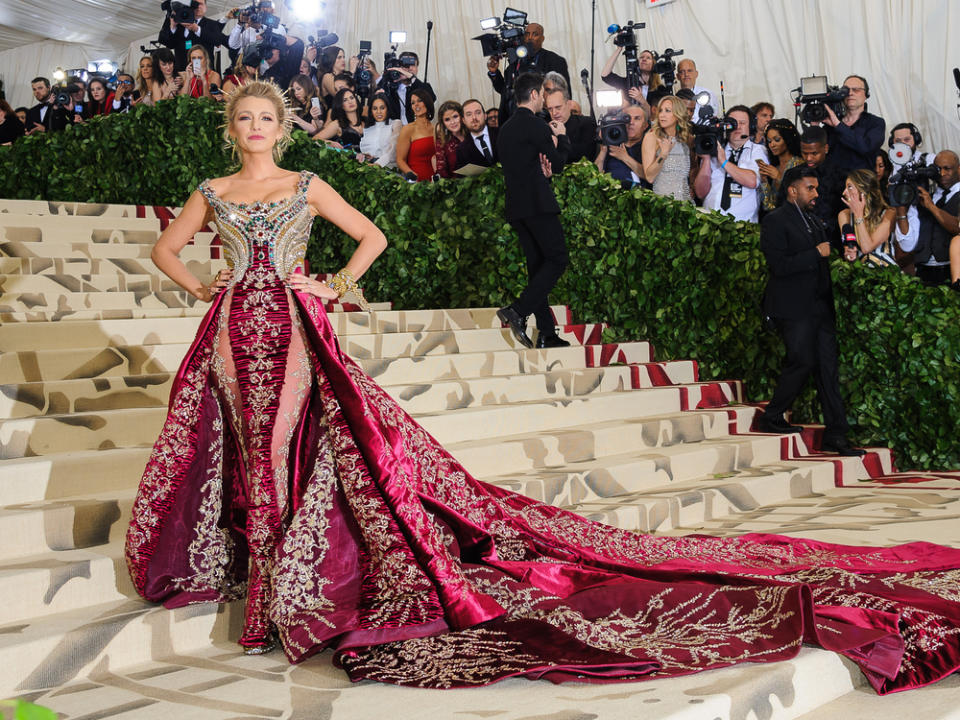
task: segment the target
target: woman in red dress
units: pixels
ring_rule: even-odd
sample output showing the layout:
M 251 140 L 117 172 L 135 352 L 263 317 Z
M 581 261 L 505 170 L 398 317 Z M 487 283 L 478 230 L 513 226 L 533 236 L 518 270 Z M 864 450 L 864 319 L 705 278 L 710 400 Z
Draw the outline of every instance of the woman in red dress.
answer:
M 431 122 L 434 116 L 434 106 L 432 97 L 426 90 L 418 88 L 411 91 L 411 107 L 415 120 L 402 128 L 397 143 L 397 166 L 403 174 L 413 173 L 419 181 L 430 180 L 436 171 L 434 164 L 436 148 L 434 137 L 434 130 Z
M 742 662 L 771 662 L 795 657 L 803 643 L 814 643 L 842 654 L 858 664 L 877 692 L 892 692 L 931 683 L 960 667 L 960 551 L 921 542 L 889 548 L 852 547 L 774 535 L 660 537 L 621 530 L 476 480 L 341 350 L 321 303 L 352 288 L 387 244 L 381 232 L 317 176 L 278 169 L 274 157 L 288 136 L 287 108 L 277 87 L 257 80 L 238 88 L 226 102 L 226 134 L 239 151 L 243 167 L 233 175 L 203 182 L 158 241 L 152 256 L 159 268 L 202 301 L 212 303 L 171 387 L 170 411 L 140 483 L 126 542 L 126 558 L 135 587 L 147 599 L 173 606 L 247 598 L 241 644 L 251 653 L 267 652 L 278 637 L 290 661 L 297 662 L 329 646 L 349 677 L 425 687 L 477 686 L 513 676 L 609 681 L 680 675 Z M 354 254 L 329 287 L 300 273 L 313 219 L 319 214 L 360 242 Z M 184 266 L 177 253 L 213 219 L 230 267 L 206 286 Z

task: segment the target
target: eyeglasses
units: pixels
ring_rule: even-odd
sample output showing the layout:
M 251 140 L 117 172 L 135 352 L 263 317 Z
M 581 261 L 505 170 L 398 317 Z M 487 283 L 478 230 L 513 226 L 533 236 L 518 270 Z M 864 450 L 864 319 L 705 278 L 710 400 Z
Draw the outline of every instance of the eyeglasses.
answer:
M 120 85 L 132 85 L 132 82 L 130 81 L 124 80 L 119 82 Z
M 857 87 L 843 86 L 847 88 L 850 93 L 861 93 L 865 92 L 865 88 L 861 87 Z

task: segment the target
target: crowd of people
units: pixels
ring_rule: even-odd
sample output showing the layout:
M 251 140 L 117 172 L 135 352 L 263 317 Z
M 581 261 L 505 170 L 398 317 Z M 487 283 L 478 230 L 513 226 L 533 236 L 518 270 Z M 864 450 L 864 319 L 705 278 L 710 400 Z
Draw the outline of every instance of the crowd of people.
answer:
M 785 172 L 800 165 L 816 169 L 820 195 L 811 208 L 848 259 L 902 269 L 932 284 L 948 284 L 960 291 L 960 179 L 955 151 L 921 152 L 922 134 L 914 124 L 900 121 L 888 134 L 885 120 L 868 111 L 868 79 L 854 73 L 846 78 L 842 115 L 827 104 L 823 122 L 798 126 L 790 119 L 777 117 L 772 102 L 733 106 L 722 115 L 729 128 L 710 152 L 696 152 L 695 133 L 718 107 L 715 92 L 698 84 L 699 72 L 693 58 L 683 57 L 675 66 L 675 80 L 654 73 L 655 54 L 647 49 L 638 53 L 634 84 L 614 71 L 624 48 L 618 47 L 604 65 L 600 79 L 622 93 L 625 136 L 615 143 L 602 141 L 597 122 L 572 99 L 566 59 L 544 47 L 545 29 L 535 22 L 526 25 L 527 58 L 510 63 L 495 55 L 486 60 L 489 79 L 501 98 L 500 106 L 488 108 L 478 99 L 438 101 L 432 86 L 419 78 L 420 58 L 414 51 L 400 52 L 381 72 L 368 54 L 349 58 L 342 48 L 296 38 L 273 16 L 272 0 L 258 2 L 256 13 L 232 10 L 222 22 L 206 17 L 206 0 L 194 0 L 192 22 L 166 16 L 158 35 L 159 49 L 140 59 L 135 74 L 120 72 L 109 83 L 102 77 L 69 77 L 60 89 L 41 76 L 31 82 L 36 105 L 14 109 L 0 99 L 0 143 L 8 143 L 23 135 L 55 131 L 97 116 L 125 112 L 139 104 L 151 105 L 181 95 L 223 101 L 227 94 L 255 78 L 270 79 L 290 92 L 294 125 L 319 142 L 352 152 L 359 161 L 395 169 L 414 182 L 474 175 L 499 162 L 498 130 L 515 108 L 511 89 L 521 71 L 534 70 L 545 75 L 543 120 L 560 122 L 570 143 L 567 164 L 586 158 L 617 180 L 755 223 L 786 200 L 780 184 Z M 893 203 L 888 186 L 916 167 L 938 168 L 938 179 L 919 183 L 911 203 Z M 892 166 L 887 150 L 898 142 L 914 153 L 907 165 Z M 219 46 L 226 49 L 230 66 L 220 75 L 211 59 Z M 237 20 L 229 34 L 225 30 L 227 20 Z

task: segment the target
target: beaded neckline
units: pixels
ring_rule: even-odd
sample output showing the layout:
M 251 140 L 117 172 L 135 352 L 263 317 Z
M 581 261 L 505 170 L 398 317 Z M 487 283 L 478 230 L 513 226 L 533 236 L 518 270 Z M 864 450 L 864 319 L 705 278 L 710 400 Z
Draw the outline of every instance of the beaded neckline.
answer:
M 239 209 L 253 209 L 262 208 L 273 209 L 289 203 L 297 199 L 302 196 L 307 185 L 308 175 L 308 171 L 301 171 L 296 190 L 294 194 L 276 201 L 267 202 L 263 201 L 241 202 L 229 201 L 219 196 L 209 183 L 209 181 L 205 181 L 206 187 L 211 196 L 221 203 Z

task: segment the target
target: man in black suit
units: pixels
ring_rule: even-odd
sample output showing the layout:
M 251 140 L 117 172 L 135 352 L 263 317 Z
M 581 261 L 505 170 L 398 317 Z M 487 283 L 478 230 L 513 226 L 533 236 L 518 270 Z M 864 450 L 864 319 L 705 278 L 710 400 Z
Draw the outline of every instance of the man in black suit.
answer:
M 468 132 L 464 141 L 458 146 L 456 168 L 460 168 L 470 164 L 486 167 L 490 167 L 499 161 L 499 157 L 497 144 L 498 128 L 489 127 L 483 105 L 477 99 L 469 99 L 463 103 L 463 109 L 464 125 Z
M 820 450 L 847 456 L 863 455 L 863 451 L 852 447 L 847 439 L 848 426 L 844 403 L 840 394 L 835 314 L 829 265 L 830 245 L 822 222 L 810 212 L 817 203 L 819 181 L 815 168 L 799 166 L 786 172 L 782 182 L 785 187 L 786 202 L 765 217 L 761 225 L 761 248 L 766 258 L 770 273 L 764 305 L 765 314 L 774 320 L 786 347 L 787 355 L 773 397 L 763 413 L 758 416 L 756 426 L 762 432 L 799 432 L 801 428 L 787 424 L 783 415 L 792 405 L 810 376 L 814 376 L 826 426 Z
M 417 76 L 419 69 L 419 58 L 416 52 L 404 51 L 397 57 L 401 62 L 400 66 L 385 70 L 377 86 L 378 90 L 385 92 L 389 118 L 393 120 L 400 119 L 404 125 L 413 122 L 414 116 L 411 103 L 412 91 L 420 89 L 426 90 L 435 102 L 437 98 L 432 86 L 428 83 L 420 80 Z
M 42 77 L 36 77 L 31 82 L 32 93 L 38 102 L 27 111 L 27 118 L 25 124 L 25 133 L 29 135 L 38 132 L 50 132 L 64 129 L 70 122 L 70 115 L 68 111 L 55 103 L 55 97 L 50 85 L 49 79 Z
M 559 89 L 549 92 L 545 92 L 545 106 L 550 118 L 563 124 L 571 146 L 571 151 L 567 158 L 567 163 L 573 163 L 585 157 L 592 161 L 596 155 L 597 135 L 597 125 L 588 117 L 572 114 L 570 99 L 567 93 Z
M 525 29 L 524 43 L 528 52 L 526 57 L 507 64 L 505 71 L 502 74 L 499 68 L 500 57 L 496 55 L 489 56 L 487 65 L 488 73 L 495 91 L 500 94 L 499 123 L 503 125 L 513 110 L 514 101 L 513 90 L 515 79 L 524 72 L 534 71 L 544 75 L 552 71 L 560 73 L 570 88 L 570 80 L 566 60 L 556 53 L 542 48 L 544 40 L 544 29 L 539 23 L 529 23 Z
M 811 211 L 826 224 L 828 240 L 838 248 L 842 247 L 837 219 L 840 211 L 844 206 L 841 198 L 845 185 L 846 175 L 833 163 L 826 132 L 820 127 L 808 127 L 801 136 L 801 156 L 806 165 L 816 170 L 818 182 L 818 199 Z
M 287 89 L 293 77 L 299 73 L 301 60 L 304 52 L 304 42 L 300 39 L 289 34 L 285 36 L 274 36 L 273 42 L 277 43 L 267 48 L 261 48 L 261 53 L 269 67 L 259 76 L 264 80 L 270 80 L 283 89 Z
M 207 49 L 211 62 L 211 69 L 219 69 L 214 67 L 214 49 L 220 45 L 228 45 L 229 39 L 223 32 L 223 24 L 219 22 L 205 17 L 206 7 L 206 0 L 194 0 L 190 4 L 195 14 L 195 21 L 191 23 L 178 24 L 173 16 L 167 15 L 158 35 L 158 42 L 174 51 L 175 57 L 175 71 L 179 73 L 186 69 L 190 49 L 196 44 L 202 45 Z
M 526 257 L 529 282 L 517 300 L 497 312 L 498 317 L 509 326 L 517 340 L 527 347 L 534 347 L 526 332 L 526 317 L 535 314 L 538 331 L 537 348 L 565 347 L 570 344 L 557 335 L 554 318 L 547 301 L 549 293 L 567 266 L 568 256 L 562 227 L 559 218 L 560 210 L 549 182 L 549 177 L 562 169 L 570 148 L 563 124 L 552 120 L 549 125 L 536 115 L 543 107 L 543 76 L 539 73 L 524 73 L 517 78 L 515 89 L 518 109 L 500 129 L 498 144 L 505 184 L 505 217 L 518 234 L 519 240 Z

